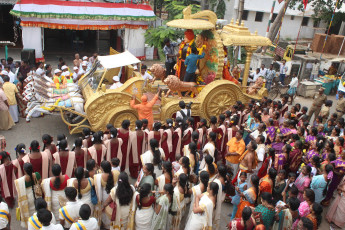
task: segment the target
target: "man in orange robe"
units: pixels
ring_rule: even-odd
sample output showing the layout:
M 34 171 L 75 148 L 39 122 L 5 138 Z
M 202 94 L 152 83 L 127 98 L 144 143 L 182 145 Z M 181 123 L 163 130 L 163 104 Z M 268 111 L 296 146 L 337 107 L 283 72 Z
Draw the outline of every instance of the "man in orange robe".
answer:
M 148 99 L 146 95 L 143 95 L 141 98 L 141 104 L 135 104 L 135 95 L 133 95 L 133 97 L 131 101 L 130 102 L 130 106 L 138 111 L 139 120 L 146 119 L 148 120 L 148 127 L 151 131 L 152 129 L 154 120 L 153 117 L 153 113 L 152 109 L 158 98 L 160 92 L 160 88 L 157 93 L 151 101 L 147 101 Z

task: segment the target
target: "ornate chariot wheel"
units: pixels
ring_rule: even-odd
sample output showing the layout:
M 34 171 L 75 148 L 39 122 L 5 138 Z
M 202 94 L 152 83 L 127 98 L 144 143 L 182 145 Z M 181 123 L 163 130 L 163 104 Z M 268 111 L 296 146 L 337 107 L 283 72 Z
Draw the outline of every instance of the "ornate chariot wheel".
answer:
M 221 114 L 226 110 L 230 108 L 230 106 L 236 103 L 236 102 L 239 98 L 239 94 L 241 93 L 238 87 L 232 84 L 221 84 L 217 86 L 212 88 L 207 94 L 201 106 L 203 113 L 208 119 L 212 116 L 217 116 Z
M 135 129 L 135 123 L 137 119 L 138 121 L 138 116 L 136 112 L 136 111 L 128 109 L 129 110 L 122 110 L 122 111 L 117 113 L 111 118 L 109 123 L 113 124 L 115 128 L 116 127 L 121 127 L 123 120 L 129 120 L 130 122 L 130 129 L 133 130 Z

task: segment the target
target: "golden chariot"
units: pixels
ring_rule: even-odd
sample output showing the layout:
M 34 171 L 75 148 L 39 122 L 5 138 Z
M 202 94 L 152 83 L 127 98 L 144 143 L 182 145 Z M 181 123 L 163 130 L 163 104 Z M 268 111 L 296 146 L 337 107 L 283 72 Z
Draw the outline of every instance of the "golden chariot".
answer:
M 251 59 L 254 51 L 260 46 L 267 46 L 271 45 L 271 41 L 267 38 L 254 34 L 250 33 L 247 27 L 234 21 L 220 29 L 217 29 L 217 17 L 215 13 L 207 10 L 199 12 L 195 14 L 191 14 L 191 8 L 188 7 L 183 10 L 184 18 L 168 22 L 167 26 L 183 29 L 202 30 L 205 34 L 209 34 L 212 38 L 206 46 L 205 52 L 207 58 L 201 59 L 199 63 L 200 75 L 206 75 L 214 77 L 213 81 L 205 85 L 199 87 L 200 93 L 195 97 L 183 97 L 182 99 L 174 96 L 167 97 L 162 93 L 160 102 L 154 106 L 154 119 L 164 121 L 168 118 L 171 118 L 179 109 L 179 101 L 184 100 L 186 103 L 193 102 L 191 107 L 193 116 L 197 116 L 209 120 L 211 116 L 217 116 L 227 109 L 237 101 L 241 101 L 246 104 L 251 99 L 260 99 L 267 94 L 267 90 L 263 87 L 254 95 L 249 95 L 246 93 Z M 85 115 L 63 107 L 59 107 L 63 121 L 68 125 L 71 134 L 81 132 L 83 127 L 89 127 L 92 131 L 105 130 L 106 124 L 111 123 L 116 127 L 120 127 L 123 120 L 127 119 L 131 121 L 132 127 L 138 118 L 137 110 L 130 108 L 130 102 L 132 95 L 136 95 L 136 103 L 140 103 L 141 96 L 146 92 L 150 91 L 155 94 L 157 87 L 164 87 L 164 83 L 158 80 L 152 85 L 144 80 L 139 72 L 135 71 L 132 64 L 136 64 L 141 62 L 128 52 L 122 53 L 118 53 L 111 49 L 109 56 L 100 56 L 94 64 L 91 70 L 78 83 L 85 101 L 84 109 Z M 226 54 L 224 48 L 231 46 L 241 46 L 245 48 L 246 52 L 246 59 L 242 82 L 242 86 L 236 84 L 228 80 L 223 80 L 224 59 Z M 120 70 L 125 78 L 125 83 L 120 88 L 114 89 L 108 89 L 112 82 L 112 77 L 119 74 Z M 79 122 L 73 123 L 66 119 L 65 113 L 69 112 L 80 117 Z M 201 41 L 203 45 L 207 39 L 203 39 L 202 36 L 196 36 L 196 44 Z

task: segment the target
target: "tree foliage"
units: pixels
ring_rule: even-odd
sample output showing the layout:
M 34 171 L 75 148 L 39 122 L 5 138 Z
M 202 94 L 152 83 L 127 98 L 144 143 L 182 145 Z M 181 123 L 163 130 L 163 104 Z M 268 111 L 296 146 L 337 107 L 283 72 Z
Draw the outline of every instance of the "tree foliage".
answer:
M 309 0 L 308 2 L 314 9 L 313 19 L 316 20 L 321 20 L 326 22 L 330 22 L 337 0 Z M 291 0 L 290 5 L 289 3 L 289 8 L 296 9 L 303 11 L 304 9 L 303 0 Z M 334 25 L 344 20 L 345 14 L 345 13 L 337 11 L 336 12 L 333 21 Z M 345 0 L 339 0 L 337 7 L 338 10 L 341 9 L 342 5 L 345 1 Z
M 180 1 L 172 0 L 164 0 L 165 10 L 169 13 L 168 20 L 178 19 L 182 19 L 183 17 L 183 9 L 190 5 L 192 6 L 192 13 L 195 13 L 199 11 L 200 10 L 200 6 L 198 3 L 198 2 L 191 0 L 184 0 Z

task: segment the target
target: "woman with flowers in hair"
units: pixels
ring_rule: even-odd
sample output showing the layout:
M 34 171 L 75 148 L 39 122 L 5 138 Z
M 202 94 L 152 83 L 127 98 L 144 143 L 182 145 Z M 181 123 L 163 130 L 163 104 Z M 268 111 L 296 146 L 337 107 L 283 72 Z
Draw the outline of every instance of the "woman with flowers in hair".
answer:
M 170 158 L 170 156 L 173 150 L 173 132 L 174 134 L 173 120 L 171 119 L 167 119 L 166 122 L 166 128 L 163 133 L 162 135 L 161 142 L 161 146 L 164 151 L 166 158 Z
M 95 133 L 94 133 L 92 138 L 91 139 L 93 143 L 93 145 L 92 146 L 88 148 L 88 160 L 92 159 L 95 160 L 96 164 L 98 167 L 99 168 L 102 161 L 105 159 L 107 151 L 106 147 L 103 144 L 103 136 L 101 133 L 97 132 Z
M 26 149 L 25 144 L 21 143 L 17 145 L 15 149 L 16 153 L 16 155 L 17 159 L 13 160 L 12 163 L 14 165 L 14 169 L 16 177 L 17 178 L 19 178 L 23 176 L 24 174 L 24 168 L 23 170 L 24 163 L 23 158 L 26 154 Z
M 30 154 L 25 155 L 22 159 L 23 159 L 24 163 L 31 163 L 33 168 L 33 172 L 38 172 L 42 177 L 42 179 L 45 179 L 49 177 L 49 168 L 51 164 L 52 166 L 51 160 L 48 155 L 47 152 L 40 152 L 40 146 L 38 141 L 37 140 L 33 140 L 30 145 L 29 150 L 30 150 Z
M 68 144 L 66 139 L 62 140 L 58 143 L 59 151 L 53 154 L 54 165 L 55 164 L 57 164 L 61 166 L 61 169 L 62 175 L 66 175 L 70 178 L 72 178 L 74 175 L 74 170 L 76 167 L 76 165 L 75 152 L 69 151 Z
M 0 169 L 1 189 L 1 195 L 5 200 L 7 204 L 10 208 L 13 208 L 14 204 L 14 183 L 13 183 L 15 179 L 14 166 L 12 163 L 10 156 L 10 153 L 3 151 L 1 152 L 0 153 L 0 158 L 1 162 Z

